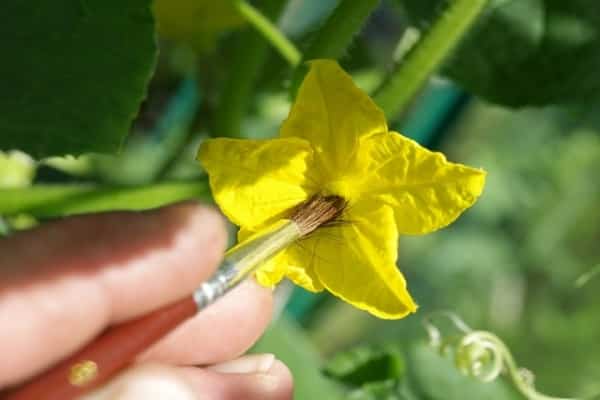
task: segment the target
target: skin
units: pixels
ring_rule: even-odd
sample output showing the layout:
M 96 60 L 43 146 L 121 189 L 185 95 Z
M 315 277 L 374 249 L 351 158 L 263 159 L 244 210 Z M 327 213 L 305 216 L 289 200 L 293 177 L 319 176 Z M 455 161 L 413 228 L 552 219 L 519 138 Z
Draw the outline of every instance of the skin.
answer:
M 108 326 L 139 316 L 188 295 L 217 268 L 225 248 L 226 234 L 222 218 L 213 209 L 189 203 L 144 212 L 120 212 L 65 218 L 0 240 L 0 389 L 19 384 L 78 349 Z M 249 279 L 218 302 L 184 323 L 140 356 L 133 366 L 85 399 L 123 399 L 156 398 L 185 399 L 292 399 L 292 380 L 289 370 L 271 355 L 240 356 L 257 340 L 271 320 L 272 292 Z

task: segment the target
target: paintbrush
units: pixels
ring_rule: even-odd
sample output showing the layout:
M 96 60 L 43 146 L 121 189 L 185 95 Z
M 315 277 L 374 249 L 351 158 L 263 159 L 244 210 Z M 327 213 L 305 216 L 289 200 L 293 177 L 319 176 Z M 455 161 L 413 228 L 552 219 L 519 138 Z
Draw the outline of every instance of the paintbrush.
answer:
M 64 400 L 73 399 L 86 393 L 104 383 L 124 368 L 131 364 L 138 355 L 186 320 L 213 303 L 255 272 L 262 263 L 296 241 L 308 235 L 320 226 L 330 223 L 341 215 L 346 204 L 342 197 L 317 195 L 291 210 L 289 218 L 250 238 L 227 252 L 217 272 L 191 295 L 142 317 L 109 328 L 80 351 L 5 395 L 4 400 Z

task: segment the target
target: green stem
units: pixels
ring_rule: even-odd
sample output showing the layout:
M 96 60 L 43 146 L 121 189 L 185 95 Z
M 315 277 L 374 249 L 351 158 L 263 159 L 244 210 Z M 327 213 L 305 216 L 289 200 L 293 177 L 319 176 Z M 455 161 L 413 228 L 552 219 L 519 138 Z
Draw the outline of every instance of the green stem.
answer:
M 304 56 L 305 60 L 320 58 L 340 59 L 349 47 L 357 33 L 359 32 L 372 12 L 379 5 L 379 0 L 341 0 L 333 12 L 312 39 L 310 45 L 306 50 Z
M 311 39 L 308 47 L 304 53 L 304 60 L 323 59 L 332 59 L 337 60 L 342 58 L 356 36 L 360 31 L 372 12 L 379 5 L 379 0 L 341 0 L 332 13 Z M 307 65 L 300 65 L 293 73 L 290 89 L 291 95 L 293 99 L 308 69 Z
M 403 61 L 397 65 L 395 69 L 374 94 L 374 100 L 384 111 L 388 119 L 393 119 L 406 110 L 407 107 L 429 78 L 439 67 L 444 60 L 457 45 L 480 15 L 487 4 L 488 0 L 451 0 L 451 4 L 433 24 L 418 42 L 408 53 Z
M 302 58 L 301 54 L 292 42 L 285 37 L 281 31 L 262 14 L 245 0 L 232 0 L 233 4 L 240 14 L 266 38 L 272 45 L 288 62 L 291 66 L 296 67 Z
M 68 184 L 34 185 L 26 188 L 0 189 L 0 214 L 10 216 L 24 213 L 37 218 L 50 218 L 76 214 L 120 210 L 141 210 L 154 208 L 184 200 L 194 199 L 210 202 L 210 190 L 206 178 L 193 181 L 164 182 L 138 186 L 129 186 L 81 184 Z
M 237 35 L 233 58 L 228 74 L 228 78 L 223 86 L 216 111 L 212 132 L 214 136 L 240 137 L 242 121 L 252 98 L 252 92 L 268 57 L 268 44 L 257 31 L 244 31 Z M 266 16 L 274 17 L 279 14 L 284 4 L 281 0 L 263 0 L 261 4 Z

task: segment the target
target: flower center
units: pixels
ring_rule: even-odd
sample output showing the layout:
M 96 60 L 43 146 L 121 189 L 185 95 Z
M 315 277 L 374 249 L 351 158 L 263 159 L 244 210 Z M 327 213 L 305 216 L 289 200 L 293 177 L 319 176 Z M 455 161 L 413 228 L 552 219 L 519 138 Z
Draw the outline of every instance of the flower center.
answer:
M 343 197 L 336 195 L 327 195 L 317 194 L 299 205 L 292 210 L 291 220 L 295 222 L 298 226 L 303 237 L 325 224 L 334 220 L 341 215 L 347 203 Z

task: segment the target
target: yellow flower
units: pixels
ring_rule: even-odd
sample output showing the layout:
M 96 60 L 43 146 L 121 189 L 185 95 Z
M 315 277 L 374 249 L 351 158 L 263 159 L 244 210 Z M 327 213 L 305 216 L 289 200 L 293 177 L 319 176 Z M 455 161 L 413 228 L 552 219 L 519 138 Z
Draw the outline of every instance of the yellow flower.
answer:
M 239 14 L 231 1 L 195 0 L 155 0 L 153 6 L 159 34 L 165 38 L 189 44 L 197 50 L 210 50 L 217 40 L 219 35 L 231 30 L 236 29 L 244 25 L 245 19 Z
M 405 280 L 396 265 L 398 234 L 424 234 L 448 225 L 477 200 L 484 186 L 485 174 L 482 170 L 448 162 L 442 154 L 431 152 L 398 133 L 389 132 L 383 113 L 370 98 L 353 84 L 351 77 L 344 72 L 335 61 L 317 60 L 310 63 L 310 69 L 301 86 L 295 103 L 277 138 L 269 140 L 249 140 L 220 138 L 208 140 L 200 149 L 199 158 L 208 173 L 215 200 L 227 217 L 241 227 L 238 239 L 242 241 L 252 234 L 290 216 L 290 209 L 317 194 L 342 196 L 348 203 L 337 223 L 319 228 L 312 234 L 289 247 L 259 269 L 257 278 L 264 286 L 276 285 L 284 276 L 310 291 L 327 290 L 355 306 L 382 318 L 400 318 L 417 309 L 407 289 Z

